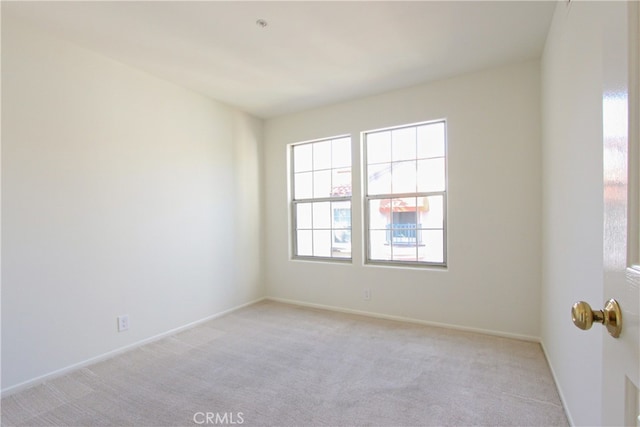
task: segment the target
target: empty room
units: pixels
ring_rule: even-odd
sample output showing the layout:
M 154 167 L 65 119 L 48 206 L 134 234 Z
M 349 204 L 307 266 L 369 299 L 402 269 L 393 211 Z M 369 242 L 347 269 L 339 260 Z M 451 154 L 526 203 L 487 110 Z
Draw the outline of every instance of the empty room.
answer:
M 636 1 L 99 1 L 1 1 L 1 426 L 469 426 L 640 425 L 640 154 L 640 8 Z

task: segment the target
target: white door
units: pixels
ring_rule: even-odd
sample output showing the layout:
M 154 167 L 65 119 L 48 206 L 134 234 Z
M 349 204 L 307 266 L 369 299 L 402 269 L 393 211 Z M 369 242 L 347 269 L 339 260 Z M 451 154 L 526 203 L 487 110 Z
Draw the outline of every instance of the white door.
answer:
M 619 338 L 614 338 L 608 334 L 605 328 L 599 328 L 604 335 L 602 364 L 603 382 L 602 396 L 604 425 L 640 426 L 640 394 L 637 390 L 640 386 L 640 338 L 639 320 L 640 306 L 640 211 L 639 207 L 640 191 L 640 147 L 638 127 L 640 120 L 638 108 L 639 90 L 639 34 L 640 12 L 636 1 L 624 2 L 612 2 L 608 5 L 603 36 L 603 77 L 604 81 L 603 94 L 604 198 L 604 266 L 605 272 L 603 301 L 613 298 L 618 301 L 622 312 L 622 330 Z

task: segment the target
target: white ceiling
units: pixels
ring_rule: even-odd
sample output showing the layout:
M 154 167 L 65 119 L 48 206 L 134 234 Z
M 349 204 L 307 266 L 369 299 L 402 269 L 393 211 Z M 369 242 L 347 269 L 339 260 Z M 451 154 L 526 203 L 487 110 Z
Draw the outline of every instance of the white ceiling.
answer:
M 495 66 L 540 57 L 556 3 L 552 1 L 469 1 L 285 2 L 276 1 L 142 2 L 2 2 L 2 19 L 20 18 L 34 23 L 57 36 L 264 118 L 270 117 L 373 94 Z M 269 25 L 263 29 L 255 24 L 257 19 L 265 19 Z

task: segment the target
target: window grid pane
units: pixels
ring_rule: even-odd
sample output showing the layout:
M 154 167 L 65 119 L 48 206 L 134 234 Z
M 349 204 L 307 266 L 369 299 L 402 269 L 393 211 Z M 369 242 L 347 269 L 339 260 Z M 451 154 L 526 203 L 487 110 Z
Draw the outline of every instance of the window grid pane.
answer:
M 292 145 L 292 183 L 293 191 L 292 212 L 295 229 L 294 236 L 294 257 L 347 260 L 351 259 L 351 137 L 340 137 L 315 142 Z
M 296 242 L 297 256 L 347 259 L 351 258 L 351 200 L 342 200 L 334 202 L 294 202 L 296 217 Z
M 365 168 L 366 184 L 366 210 L 368 229 L 365 233 L 368 262 L 399 263 L 437 265 L 445 265 L 446 261 L 446 201 L 446 159 L 445 122 L 441 121 L 366 133 L 364 138 L 366 158 Z

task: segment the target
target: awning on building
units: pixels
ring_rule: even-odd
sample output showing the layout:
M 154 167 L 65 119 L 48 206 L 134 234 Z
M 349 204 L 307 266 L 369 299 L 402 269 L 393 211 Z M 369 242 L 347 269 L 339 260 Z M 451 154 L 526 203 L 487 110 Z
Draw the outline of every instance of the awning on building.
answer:
M 380 201 L 379 210 L 381 213 L 398 212 L 411 212 L 420 211 L 425 212 L 429 211 L 428 197 L 413 197 L 409 198 L 403 198 L 383 199 Z

